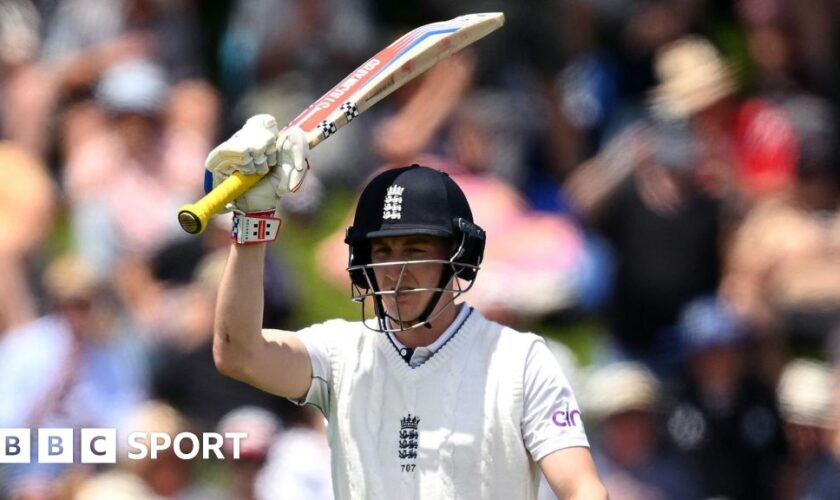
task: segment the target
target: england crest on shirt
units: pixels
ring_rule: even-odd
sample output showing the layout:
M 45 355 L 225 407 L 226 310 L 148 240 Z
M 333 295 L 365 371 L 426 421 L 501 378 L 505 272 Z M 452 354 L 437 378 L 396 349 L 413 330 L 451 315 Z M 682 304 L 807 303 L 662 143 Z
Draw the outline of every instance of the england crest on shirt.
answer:
M 418 441 L 419 436 L 418 427 L 420 418 L 409 414 L 406 417 L 402 418 L 400 424 L 398 457 L 401 459 L 416 459 L 417 455 Z

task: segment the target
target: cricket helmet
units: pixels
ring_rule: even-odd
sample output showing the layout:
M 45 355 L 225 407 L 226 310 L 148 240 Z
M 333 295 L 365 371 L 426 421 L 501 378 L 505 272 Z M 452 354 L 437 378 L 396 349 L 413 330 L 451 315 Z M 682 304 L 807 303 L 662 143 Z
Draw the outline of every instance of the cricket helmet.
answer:
M 471 209 L 465 195 L 458 185 L 445 172 L 416 164 L 384 171 L 372 179 L 360 196 L 352 226 L 347 229 L 345 241 L 349 247 L 349 272 L 353 289 L 353 299 L 362 302 L 367 297 L 373 297 L 381 331 L 405 330 L 409 328 L 390 328 L 385 320 L 386 316 L 381 300 L 383 295 L 394 293 L 378 289 L 373 270 L 378 264 L 373 264 L 371 258 L 371 240 L 377 238 L 420 235 L 441 237 L 453 241 L 453 249 L 447 259 L 439 262 L 445 267 L 440 283 L 425 311 L 410 328 L 425 324 L 435 318 L 429 318 L 443 292 L 454 292 L 453 300 L 472 286 L 482 261 L 486 239 L 484 230 L 474 223 Z M 404 261 L 387 265 L 401 264 L 404 268 L 420 261 Z M 459 281 L 467 283 L 467 288 L 461 287 Z M 452 281 L 452 288 L 446 288 Z

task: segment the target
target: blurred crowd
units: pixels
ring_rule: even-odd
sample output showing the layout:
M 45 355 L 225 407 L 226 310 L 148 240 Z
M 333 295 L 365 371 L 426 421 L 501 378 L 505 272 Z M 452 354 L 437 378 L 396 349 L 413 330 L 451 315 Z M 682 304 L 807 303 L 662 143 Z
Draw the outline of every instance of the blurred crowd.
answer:
M 0 499 L 199 498 L 330 499 L 329 454 L 322 415 L 220 376 L 213 367 L 211 342 L 215 293 L 229 243 L 229 219 L 219 215 L 201 237 L 187 237 L 176 224 L 177 208 L 203 194 L 203 157 L 254 113 L 269 112 L 286 122 L 380 48 L 416 26 L 470 12 L 505 11 L 505 27 L 391 96 L 311 154 L 313 169 L 302 191 L 283 200 L 289 226 L 317 227 L 334 193 L 357 189 L 377 169 L 416 162 L 447 170 L 463 188 L 488 236 L 486 260 L 468 300 L 491 318 L 516 327 L 589 325 L 591 349 L 585 354 L 554 344 L 577 392 L 600 473 L 613 499 L 840 499 L 840 149 L 840 31 L 840 4 L 829 0 L 469 0 L 456 3 L 437 0 L 0 0 L 0 174 L 0 382 L 0 428 L 115 427 L 119 431 L 247 431 L 240 460 L 184 461 L 174 455 L 101 467 L 38 463 L 0 466 Z M 267 265 L 265 327 L 297 330 L 302 289 L 312 277 L 290 267 L 282 234 Z M 318 275 L 343 290 L 349 290 L 342 226 L 315 247 Z

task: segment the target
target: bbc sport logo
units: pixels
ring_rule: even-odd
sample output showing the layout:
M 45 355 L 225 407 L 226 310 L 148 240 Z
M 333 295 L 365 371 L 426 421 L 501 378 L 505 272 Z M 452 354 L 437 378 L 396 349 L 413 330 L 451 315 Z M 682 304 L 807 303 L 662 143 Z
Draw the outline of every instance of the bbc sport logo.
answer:
M 191 460 L 200 456 L 202 460 L 228 458 L 239 459 L 242 440 L 247 438 L 247 432 L 228 432 L 222 433 L 208 432 L 197 434 L 190 432 L 181 432 L 174 436 L 160 432 L 131 432 L 126 436 L 125 447 L 118 446 L 117 430 L 113 428 L 81 428 L 79 434 L 79 462 L 87 464 L 114 464 L 117 460 L 118 451 L 125 453 L 125 458 L 130 460 L 157 459 L 159 454 L 171 449 L 177 457 L 183 460 Z M 71 428 L 1 428 L 0 433 L 0 464 L 30 463 L 34 461 L 40 463 L 61 463 L 68 464 L 76 462 L 75 430 Z M 223 449 L 230 450 L 230 457 L 225 457 Z M 224 447 L 226 439 L 230 441 L 231 447 Z M 38 449 L 33 451 L 33 444 Z

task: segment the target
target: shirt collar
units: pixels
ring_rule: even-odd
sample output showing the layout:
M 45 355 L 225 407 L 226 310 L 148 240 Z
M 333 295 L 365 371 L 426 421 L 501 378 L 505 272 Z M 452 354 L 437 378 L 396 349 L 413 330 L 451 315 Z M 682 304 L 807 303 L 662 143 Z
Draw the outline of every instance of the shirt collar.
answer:
M 455 319 L 443 333 L 431 344 L 427 346 L 419 346 L 415 349 L 426 349 L 430 353 L 434 353 L 451 338 L 465 320 L 471 308 L 464 303 L 457 305 L 459 311 Z M 387 332 L 388 335 L 392 343 L 397 347 L 398 351 L 402 351 L 405 347 L 405 345 L 401 343 L 393 332 Z

